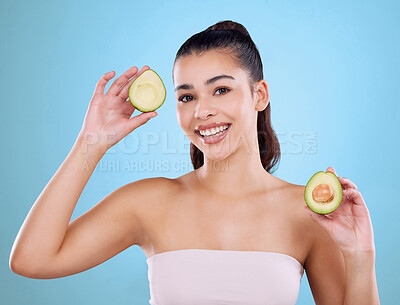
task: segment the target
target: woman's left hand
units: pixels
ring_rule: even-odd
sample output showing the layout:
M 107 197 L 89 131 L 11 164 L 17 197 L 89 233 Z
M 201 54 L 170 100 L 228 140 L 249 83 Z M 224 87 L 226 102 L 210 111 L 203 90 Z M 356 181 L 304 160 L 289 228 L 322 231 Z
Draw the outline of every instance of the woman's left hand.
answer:
M 370 217 L 369 211 L 360 192 L 352 181 L 347 178 L 337 176 L 335 171 L 332 167 L 328 167 L 327 171 L 334 173 L 338 178 L 343 190 L 343 197 L 339 207 L 331 213 L 325 215 L 321 215 L 314 212 L 306 205 L 304 208 L 309 215 L 326 230 L 337 244 L 343 253 L 357 254 L 370 253 L 375 253 L 374 238 L 372 224 Z

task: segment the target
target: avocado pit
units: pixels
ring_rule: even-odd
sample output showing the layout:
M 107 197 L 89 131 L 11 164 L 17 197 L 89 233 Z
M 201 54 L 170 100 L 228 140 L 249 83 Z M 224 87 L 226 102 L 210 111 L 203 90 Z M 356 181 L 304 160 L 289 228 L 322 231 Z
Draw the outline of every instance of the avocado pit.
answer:
M 327 184 L 322 183 L 322 184 L 317 185 L 314 189 L 312 193 L 312 196 L 315 201 L 322 203 L 326 203 L 332 201 L 334 197 L 334 193 L 331 187 Z

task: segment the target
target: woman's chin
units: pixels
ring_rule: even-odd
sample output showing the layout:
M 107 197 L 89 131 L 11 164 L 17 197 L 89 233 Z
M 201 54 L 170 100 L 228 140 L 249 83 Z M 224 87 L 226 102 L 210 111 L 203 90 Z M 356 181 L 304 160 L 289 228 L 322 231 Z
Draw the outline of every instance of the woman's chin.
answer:
M 193 139 L 192 143 L 203 153 L 205 160 L 206 158 L 213 161 L 222 161 L 227 158 L 231 155 L 233 151 L 231 146 L 232 146 L 229 140 L 229 138 L 224 138 L 226 139 L 223 139 L 217 143 L 209 144 L 204 143 L 201 138 L 199 142 L 198 140 L 200 139 Z
M 204 156 L 204 159 L 207 159 L 213 161 L 222 161 L 228 158 L 231 153 L 231 152 L 220 148 L 219 150 L 210 148 L 208 148 L 208 151 L 202 151 Z

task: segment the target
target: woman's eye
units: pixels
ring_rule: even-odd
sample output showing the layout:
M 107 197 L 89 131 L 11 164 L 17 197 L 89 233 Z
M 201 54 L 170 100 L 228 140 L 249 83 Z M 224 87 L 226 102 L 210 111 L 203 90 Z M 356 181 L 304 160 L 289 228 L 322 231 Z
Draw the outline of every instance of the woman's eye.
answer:
M 193 97 L 189 95 L 184 95 L 178 99 L 179 101 L 184 102 L 188 102 L 183 100 L 185 97 Z
M 219 95 L 224 94 L 230 91 L 231 90 L 225 87 L 221 87 L 221 88 L 216 89 L 216 92 L 220 91 L 220 93 L 216 95 Z M 178 100 L 178 101 L 183 102 L 185 103 L 191 101 L 189 100 L 184 100 L 185 98 L 189 98 L 193 99 L 193 96 L 189 95 L 182 95 Z
M 223 88 L 218 88 L 216 91 L 222 90 L 226 92 L 222 92 L 222 94 L 227 92 L 231 90 L 225 87 L 221 87 Z

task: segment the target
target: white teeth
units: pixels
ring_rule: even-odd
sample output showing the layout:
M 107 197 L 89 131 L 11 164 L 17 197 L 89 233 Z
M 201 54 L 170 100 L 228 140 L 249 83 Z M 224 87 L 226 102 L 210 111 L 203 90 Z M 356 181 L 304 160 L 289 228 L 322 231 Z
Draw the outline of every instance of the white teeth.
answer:
M 205 130 L 200 130 L 199 133 L 203 136 L 213 136 L 221 133 L 222 135 L 222 131 L 226 130 L 228 127 L 228 125 L 223 125 L 225 126 L 220 126 L 218 127 Z

